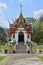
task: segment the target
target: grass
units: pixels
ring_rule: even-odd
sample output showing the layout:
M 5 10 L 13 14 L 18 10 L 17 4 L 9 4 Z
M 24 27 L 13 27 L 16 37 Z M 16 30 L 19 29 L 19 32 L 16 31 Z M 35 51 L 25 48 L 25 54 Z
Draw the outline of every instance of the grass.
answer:
M 4 60 L 6 57 L 7 56 L 0 56 L 0 61 Z
M 43 49 L 43 45 L 37 45 L 33 47 L 34 50 L 39 49 Z
M 42 61 L 43 61 L 43 56 L 39 56 L 38 58 Z
M 13 53 L 13 51 L 11 51 L 15 48 L 13 47 L 12 47 L 4 45 L 0 45 L 0 52 L 4 51 L 3 50 L 3 49 L 7 49 L 9 51 L 6 53 L 11 53 L 9 52 Z
M 2 52 L 2 49 L 8 48 L 8 46 L 4 45 L 0 45 L 0 52 Z
M 2 52 L 2 49 L 0 49 L 0 52 Z
M 36 45 L 35 47 L 34 45 L 32 49 L 34 53 L 37 52 L 37 49 L 39 53 L 42 53 L 43 51 L 42 52 L 43 48 L 43 45 Z

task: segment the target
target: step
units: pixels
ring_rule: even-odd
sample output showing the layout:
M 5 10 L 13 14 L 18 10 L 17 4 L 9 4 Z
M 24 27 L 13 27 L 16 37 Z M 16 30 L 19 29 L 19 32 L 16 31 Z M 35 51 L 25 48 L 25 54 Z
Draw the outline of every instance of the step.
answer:
M 26 45 L 16 45 L 16 52 L 19 53 L 25 53 L 26 51 Z

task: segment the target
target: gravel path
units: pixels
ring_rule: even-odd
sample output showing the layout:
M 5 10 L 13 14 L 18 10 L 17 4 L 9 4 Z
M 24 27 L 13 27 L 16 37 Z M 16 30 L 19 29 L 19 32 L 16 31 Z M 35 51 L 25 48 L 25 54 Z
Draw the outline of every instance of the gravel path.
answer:
M 12 65 L 43 65 L 43 63 L 41 62 L 32 61 L 24 60 L 17 60 L 19 61 L 15 61 Z
M 43 61 L 42 63 L 37 57 L 39 55 L 31 54 L 8 54 L 7 57 L 8 55 L 7 59 L 4 59 L 6 60 L 1 63 L 3 64 L 0 64 L 1 65 L 43 65 Z

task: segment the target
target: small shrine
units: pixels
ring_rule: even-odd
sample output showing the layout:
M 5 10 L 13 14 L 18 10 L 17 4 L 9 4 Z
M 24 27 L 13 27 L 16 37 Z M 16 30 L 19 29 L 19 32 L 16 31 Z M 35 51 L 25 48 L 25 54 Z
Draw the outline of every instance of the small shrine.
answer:
M 23 17 L 22 10 L 22 5 L 19 7 L 21 7 L 20 11 L 20 15 L 19 16 L 17 20 L 16 18 L 15 22 L 14 20 L 12 24 L 10 24 L 9 33 L 11 37 L 11 41 L 12 41 L 16 42 L 15 47 L 16 45 L 16 50 L 14 51 L 19 52 L 26 52 L 27 46 L 28 48 L 27 41 L 30 43 L 31 41 L 31 36 L 33 32 L 33 27 L 32 23 L 28 21 Z

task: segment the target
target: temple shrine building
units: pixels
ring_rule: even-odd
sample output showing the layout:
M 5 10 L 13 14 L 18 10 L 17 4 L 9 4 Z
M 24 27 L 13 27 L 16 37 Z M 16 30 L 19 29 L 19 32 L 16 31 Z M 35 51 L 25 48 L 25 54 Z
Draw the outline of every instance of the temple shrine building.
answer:
M 23 16 L 22 12 L 22 8 L 21 6 L 20 14 L 18 18 L 19 19 L 17 19 L 11 24 L 10 25 L 9 32 L 11 37 L 11 41 L 16 41 L 16 51 L 18 52 L 22 52 L 26 51 L 27 45 L 27 41 L 30 42 L 31 42 L 31 38 L 33 31 L 33 27 L 32 23 L 26 20 Z

